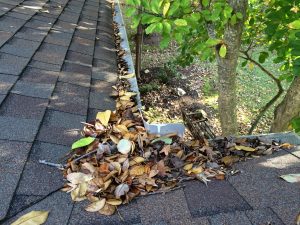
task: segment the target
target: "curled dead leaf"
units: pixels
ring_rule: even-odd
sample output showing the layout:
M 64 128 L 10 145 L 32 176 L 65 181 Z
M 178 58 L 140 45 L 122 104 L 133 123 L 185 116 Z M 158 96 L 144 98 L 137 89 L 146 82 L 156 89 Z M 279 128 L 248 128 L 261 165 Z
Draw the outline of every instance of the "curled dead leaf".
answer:
M 124 195 L 129 191 L 129 187 L 128 184 L 123 183 L 119 185 L 118 185 L 115 190 L 115 194 L 116 198 L 119 198 Z
M 48 217 L 49 211 L 32 211 L 22 216 L 15 221 L 16 222 L 11 223 L 11 225 L 40 225 L 44 223 L 45 223 Z
M 102 209 L 98 211 L 100 214 L 110 216 L 108 215 L 113 215 L 115 213 L 116 207 L 110 204 L 108 204 L 106 203 Z
M 103 199 L 93 202 L 86 207 L 85 210 L 89 212 L 96 212 L 100 210 L 104 207 L 106 200 L 104 197 Z

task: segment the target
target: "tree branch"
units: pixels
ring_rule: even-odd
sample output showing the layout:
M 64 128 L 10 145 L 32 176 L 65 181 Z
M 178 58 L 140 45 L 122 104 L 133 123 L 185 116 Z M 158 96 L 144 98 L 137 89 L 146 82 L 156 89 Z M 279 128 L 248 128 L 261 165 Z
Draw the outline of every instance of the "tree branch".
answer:
M 241 56 L 241 58 L 248 60 L 257 66 L 266 74 L 276 83 L 278 90 L 277 94 L 263 107 L 260 109 L 259 113 L 253 122 L 252 121 L 251 127 L 249 130 L 248 134 L 252 134 L 253 130 L 255 129 L 259 122 L 262 117 L 266 112 L 277 100 L 282 94 L 284 90 L 281 84 L 281 81 L 277 78 L 269 71 L 258 62 L 249 56 L 248 51 L 241 51 L 245 56 L 246 57 Z

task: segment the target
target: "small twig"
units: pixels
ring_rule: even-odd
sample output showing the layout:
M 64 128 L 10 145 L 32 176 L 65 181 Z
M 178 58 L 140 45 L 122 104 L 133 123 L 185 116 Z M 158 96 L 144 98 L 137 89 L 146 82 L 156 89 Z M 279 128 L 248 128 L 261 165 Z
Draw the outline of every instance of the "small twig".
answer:
M 140 197 L 146 196 L 150 195 L 163 194 L 173 191 L 180 189 L 185 187 L 185 185 L 180 185 L 182 186 L 178 186 L 168 190 L 162 191 L 149 192 L 149 193 L 143 195 L 137 196 Z
M 118 209 L 118 207 L 116 207 L 116 210 L 120 218 L 120 220 L 124 222 L 125 221 L 121 214 L 120 213 Z
M 82 159 L 91 155 L 95 153 L 97 153 L 97 149 L 95 150 L 94 150 L 83 155 L 73 160 L 74 163 L 77 162 Z
M 64 169 L 65 165 L 61 164 L 54 163 L 50 162 L 48 162 L 45 160 L 39 160 L 39 163 L 42 164 L 53 167 L 55 167 L 62 170 Z

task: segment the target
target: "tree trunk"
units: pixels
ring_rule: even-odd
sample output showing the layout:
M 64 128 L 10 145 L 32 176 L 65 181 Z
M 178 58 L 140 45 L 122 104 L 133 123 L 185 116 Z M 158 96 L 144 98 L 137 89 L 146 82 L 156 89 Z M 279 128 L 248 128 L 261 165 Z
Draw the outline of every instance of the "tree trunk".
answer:
M 141 23 L 140 22 L 137 28 L 136 41 L 136 60 L 135 68 L 136 76 L 137 78 L 141 78 L 141 69 L 142 57 L 142 53 L 143 35 L 143 27 Z M 140 6 L 139 11 L 140 14 L 142 10 L 142 9 Z
M 241 42 L 241 38 L 243 30 L 244 25 L 244 21 L 246 17 L 246 12 L 248 3 L 247 0 L 229 0 L 229 3 L 233 9 L 235 13 L 239 12 L 243 14 L 243 20 L 238 20 L 236 24 L 232 25 L 230 22 L 226 25 L 223 39 L 225 44 L 227 48 L 227 52 L 225 58 L 221 58 L 218 53 L 218 48 L 217 51 L 218 72 L 219 82 L 219 96 L 218 103 L 222 133 L 223 136 L 234 135 L 237 133 L 237 129 L 236 98 L 236 70 L 238 59 Z
M 300 112 L 300 78 L 298 75 L 294 80 L 287 92 L 287 93 L 282 101 L 276 108 L 274 114 L 274 121 L 271 127 L 271 132 L 279 132 L 288 130 L 288 127 L 292 119 L 298 116 L 299 116 Z

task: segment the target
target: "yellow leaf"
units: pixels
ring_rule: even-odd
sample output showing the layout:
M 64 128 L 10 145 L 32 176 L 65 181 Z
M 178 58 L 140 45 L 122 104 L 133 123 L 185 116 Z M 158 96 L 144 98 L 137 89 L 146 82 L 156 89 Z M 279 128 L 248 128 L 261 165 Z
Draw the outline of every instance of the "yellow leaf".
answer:
M 122 204 L 122 200 L 120 199 L 107 199 L 106 203 L 114 206 L 117 206 Z
M 144 174 L 145 170 L 144 166 L 134 166 L 133 168 L 129 170 L 130 175 L 133 176 L 139 176 L 143 174 Z
M 237 156 L 226 156 L 224 157 L 223 157 L 221 161 L 227 166 L 232 165 L 234 163 L 239 161 L 239 157 Z
M 256 151 L 256 149 L 250 147 L 244 146 L 240 145 L 242 146 L 235 146 L 236 151 L 237 150 L 241 150 L 251 152 Z
M 116 207 L 112 205 L 108 204 L 105 204 L 103 208 L 97 212 L 101 213 L 100 214 L 109 216 L 110 215 L 114 214 L 114 213 L 116 209 Z
M 118 144 L 120 140 L 118 140 L 120 139 L 115 136 L 114 135 L 110 135 L 110 139 L 116 144 Z
M 49 211 L 32 211 L 22 216 L 10 225 L 39 225 L 45 223 L 48 217 Z
M 135 74 L 133 73 L 125 75 L 123 75 L 119 76 L 120 79 L 129 79 L 135 77 Z
M 254 64 L 251 62 L 249 62 L 248 65 L 250 70 L 253 70 L 254 68 Z
M 192 168 L 191 171 L 192 173 L 197 174 L 201 173 L 205 170 L 200 166 L 198 167 Z
M 109 186 L 111 184 L 112 180 L 111 179 L 107 181 L 104 183 L 103 191 L 104 190 L 106 190 Z
M 164 5 L 163 10 L 163 16 L 167 16 L 166 15 L 170 7 L 170 2 L 166 2 Z
M 98 112 L 96 118 L 96 119 L 100 120 L 100 121 L 104 126 L 108 126 L 108 123 L 111 115 L 111 111 L 109 110 L 107 110 L 103 112 Z
M 136 164 L 144 162 L 146 160 L 142 157 L 138 156 L 136 157 L 128 163 L 130 164 L 128 165 L 132 166 Z
M 192 169 L 193 165 L 192 163 L 186 165 L 182 168 L 187 171 Z
M 126 126 L 121 124 L 114 126 L 114 131 L 123 134 L 121 135 L 125 135 L 128 131 L 129 132 Z
M 86 199 L 85 195 L 87 191 L 87 183 L 81 183 L 71 192 L 71 196 L 72 200 L 78 202 Z
M 103 199 L 102 199 L 98 201 L 93 202 L 85 208 L 86 211 L 91 212 L 96 212 L 100 210 L 104 207 L 106 200 L 104 197 Z

